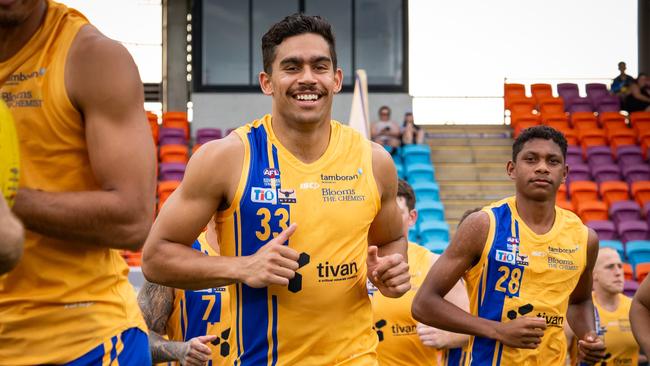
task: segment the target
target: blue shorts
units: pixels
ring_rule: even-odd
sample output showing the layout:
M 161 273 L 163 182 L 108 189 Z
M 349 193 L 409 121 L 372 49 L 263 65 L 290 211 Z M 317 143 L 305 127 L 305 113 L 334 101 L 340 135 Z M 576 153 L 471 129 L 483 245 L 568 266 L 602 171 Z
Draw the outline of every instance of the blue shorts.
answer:
M 68 366 L 112 366 L 151 365 L 152 363 L 147 334 L 138 328 L 130 328 L 120 334 L 113 337 L 79 358 L 64 365 Z

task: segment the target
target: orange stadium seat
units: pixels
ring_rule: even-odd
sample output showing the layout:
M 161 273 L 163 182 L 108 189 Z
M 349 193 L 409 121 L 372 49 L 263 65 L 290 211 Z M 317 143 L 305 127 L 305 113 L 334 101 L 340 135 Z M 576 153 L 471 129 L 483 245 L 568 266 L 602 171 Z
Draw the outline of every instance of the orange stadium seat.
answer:
M 650 263 L 640 263 L 636 265 L 635 271 L 637 282 L 641 283 L 647 276 L 650 271 Z
M 169 145 L 164 145 L 160 147 L 160 162 L 165 163 L 182 163 L 187 164 L 189 159 L 187 146 L 183 145 L 177 145 L 171 144 Z
M 646 130 L 650 129 L 650 112 L 632 112 L 630 115 L 630 123 L 631 125 L 637 133 L 641 130 Z
M 159 205 L 160 207 L 164 203 L 173 192 L 180 184 L 180 182 L 178 181 L 162 181 L 158 183 L 158 185 L 157 190 L 160 204 Z
M 564 115 L 564 104 L 562 98 L 548 97 L 540 99 L 539 103 L 540 109 L 540 113 L 544 115 Z
M 630 263 L 623 263 L 623 265 L 624 277 L 626 281 L 632 281 L 633 279 L 633 269 Z
M 186 139 L 189 138 L 189 124 L 187 118 L 187 112 L 173 112 L 171 111 L 163 113 L 162 122 L 162 126 L 166 128 L 179 128 L 184 130 Z
M 595 146 L 607 146 L 607 138 L 605 134 L 604 130 L 598 129 L 586 129 L 582 130 L 578 130 L 578 137 L 582 146 L 585 152 L 588 147 Z
M 577 208 L 578 214 L 584 223 L 595 220 L 608 220 L 609 216 L 607 207 L 605 203 L 601 201 L 584 201 L 579 204 Z
M 610 144 L 612 148 L 615 152 L 617 148 L 624 145 L 636 145 L 637 140 L 637 136 L 632 129 L 624 128 L 626 129 L 614 129 L 607 132 L 607 136 Z
M 574 212 L 576 211 L 572 202 L 567 200 L 556 200 L 556 205 L 561 208 Z
M 536 101 L 539 105 L 539 101 L 544 98 L 553 98 L 552 87 L 550 84 L 539 83 L 535 83 L 537 84 L 531 84 L 531 92 L 532 96 Z
M 575 112 L 571 114 L 571 123 L 573 127 L 579 130 L 586 129 L 598 129 L 599 127 L 597 119 L 595 115 L 591 112 Z
M 520 114 L 530 114 L 535 108 L 535 103 L 533 99 L 528 97 L 522 96 L 524 97 L 514 97 L 510 100 L 508 109 L 511 111 L 511 115 Z
M 569 128 L 558 128 L 559 131 L 564 135 L 566 140 L 567 140 L 568 145 L 572 145 L 576 146 L 580 144 L 579 143 L 577 132 L 573 129 Z
M 552 116 L 541 115 L 540 119 L 542 124 L 553 128 L 559 130 L 568 129 L 572 128 L 570 126 L 568 117 L 565 115 L 550 115 Z
M 525 87 L 523 84 L 511 83 L 504 83 L 504 97 L 505 109 L 510 109 L 510 103 L 513 98 L 521 97 L 525 97 Z
M 567 192 L 567 187 L 565 183 L 562 183 L 559 187 L 556 197 L 556 201 L 559 200 L 564 200 L 568 199 Z
M 621 122 L 625 125 L 626 125 L 626 121 L 625 116 L 622 115 L 618 112 L 601 112 L 603 113 L 599 113 L 598 118 L 599 123 L 601 127 L 605 128 L 607 124 L 612 123 L 616 124 L 620 124 Z
M 650 181 L 635 181 L 631 185 L 632 196 L 641 207 L 644 207 L 645 203 L 650 202 Z
M 615 202 L 629 200 L 629 187 L 627 183 L 622 181 L 609 181 L 600 183 L 599 191 L 600 195 L 605 203 L 609 206 Z
M 569 188 L 570 198 L 576 208 L 579 209 L 582 202 L 592 201 L 596 201 L 599 199 L 598 192 L 598 187 L 596 183 L 591 181 L 576 181 L 570 183 Z
M 155 144 L 158 144 L 158 136 L 159 132 L 158 117 L 157 115 L 151 112 L 147 111 L 146 114 L 147 118 L 152 134 Z

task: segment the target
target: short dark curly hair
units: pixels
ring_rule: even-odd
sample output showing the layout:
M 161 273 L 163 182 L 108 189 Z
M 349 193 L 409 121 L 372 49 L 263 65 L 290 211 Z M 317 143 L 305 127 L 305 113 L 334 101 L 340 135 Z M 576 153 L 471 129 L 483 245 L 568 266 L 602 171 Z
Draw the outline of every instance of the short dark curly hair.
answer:
M 335 38 L 330 24 L 325 20 L 318 16 L 310 16 L 299 13 L 295 13 L 286 17 L 281 21 L 271 26 L 271 27 L 262 38 L 262 46 L 263 64 L 264 70 L 267 74 L 271 74 L 272 68 L 272 64 L 275 58 L 275 51 L 277 46 L 283 42 L 286 38 L 307 33 L 313 33 L 321 36 L 325 39 L 329 46 L 333 66 L 336 71 L 337 65 L 337 59 L 335 47 Z
M 512 146 L 512 161 L 515 162 L 518 154 L 521 152 L 525 143 L 534 139 L 539 139 L 550 140 L 556 143 L 561 149 L 564 160 L 566 161 L 567 148 L 568 144 L 566 139 L 561 132 L 548 126 L 535 126 L 526 129 L 517 137 Z

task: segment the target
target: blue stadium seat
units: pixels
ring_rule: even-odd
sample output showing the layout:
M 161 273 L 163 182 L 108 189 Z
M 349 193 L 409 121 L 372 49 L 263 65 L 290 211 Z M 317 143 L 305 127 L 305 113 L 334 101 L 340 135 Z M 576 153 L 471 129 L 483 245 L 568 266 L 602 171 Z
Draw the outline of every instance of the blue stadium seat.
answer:
M 419 230 L 420 234 L 421 242 L 426 243 L 435 240 L 449 241 L 449 229 L 448 224 L 444 221 L 423 221 L 419 226 Z
M 416 182 L 411 185 L 414 191 L 416 196 L 416 200 L 419 202 L 430 201 L 440 201 L 439 192 L 439 184 L 432 182 Z
M 616 240 L 600 240 L 599 243 L 600 248 L 611 248 L 616 250 L 623 261 L 625 258 L 625 252 L 623 244 L 620 241 Z
M 399 163 L 395 162 L 395 165 L 397 173 L 398 178 L 403 179 L 405 178 L 405 173 L 404 168 L 402 164 L 397 164 Z
M 430 154 L 431 156 L 431 151 L 429 146 L 424 144 L 416 144 L 412 145 L 407 145 L 402 147 L 402 156 L 406 165 L 413 164 L 426 164 L 430 165 L 431 161 Z
M 429 164 L 413 164 L 411 165 L 406 165 L 406 177 L 410 184 L 414 184 L 418 182 L 435 182 L 435 174 L 433 166 Z
M 416 206 L 418 213 L 418 221 L 420 225 L 425 222 L 434 221 L 444 221 L 444 207 L 442 203 L 438 201 L 417 201 Z
M 633 241 L 628 241 L 625 245 L 626 254 L 629 261 L 634 268 L 639 263 L 650 263 L 650 241 L 644 240 L 635 240 Z
M 391 155 L 393 160 L 396 165 L 398 164 L 403 165 L 404 163 L 404 161 L 401 155 L 397 154 L 392 154 L 394 155 Z
M 408 234 L 408 241 L 416 243 L 418 242 L 418 231 L 416 227 L 417 226 L 414 226 L 410 228 Z
M 443 240 L 434 239 L 427 242 L 423 243 L 423 247 L 424 247 L 430 251 L 437 254 L 442 254 L 447 247 L 448 246 L 448 242 Z

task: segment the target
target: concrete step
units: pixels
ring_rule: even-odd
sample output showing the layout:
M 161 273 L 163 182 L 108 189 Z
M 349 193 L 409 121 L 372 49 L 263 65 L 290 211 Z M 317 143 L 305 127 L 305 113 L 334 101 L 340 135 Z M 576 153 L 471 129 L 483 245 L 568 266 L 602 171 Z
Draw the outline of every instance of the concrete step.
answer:
M 445 203 L 449 200 L 497 200 L 514 194 L 514 183 L 508 180 L 498 181 L 439 181 L 440 193 L 441 200 Z
M 463 134 L 467 135 L 486 134 L 512 134 L 512 128 L 508 125 L 427 125 L 423 126 L 428 135 L 433 134 Z
M 498 200 L 490 199 L 469 199 L 467 200 L 447 200 L 444 202 L 445 214 L 445 220 L 459 220 L 466 211 L 472 209 L 477 208 L 481 208 L 494 202 Z
M 439 181 L 468 180 L 503 180 L 507 179 L 505 168 L 505 163 L 501 162 L 496 163 L 441 163 L 435 164 L 436 178 Z
M 441 137 L 439 138 L 428 138 L 427 143 L 431 146 L 455 146 L 459 145 L 472 146 L 512 146 L 512 139 L 508 137 L 490 137 L 480 138 L 446 137 Z
M 511 157 L 511 146 L 470 146 L 462 145 L 460 146 L 435 146 L 431 147 L 431 155 L 432 161 L 436 166 L 440 163 L 502 163 L 504 166 Z

